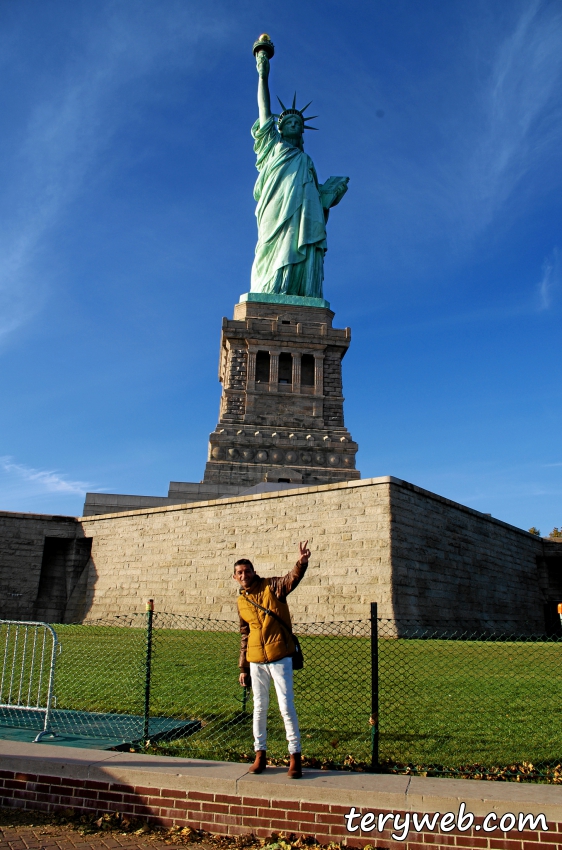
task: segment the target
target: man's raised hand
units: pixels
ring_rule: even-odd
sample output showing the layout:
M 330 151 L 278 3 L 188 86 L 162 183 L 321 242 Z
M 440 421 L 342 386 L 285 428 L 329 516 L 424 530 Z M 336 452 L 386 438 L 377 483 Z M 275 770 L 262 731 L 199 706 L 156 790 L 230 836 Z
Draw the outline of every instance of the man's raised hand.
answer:
M 302 562 L 308 562 L 311 554 L 310 550 L 307 548 L 308 540 L 304 542 L 299 542 L 300 558 L 298 559 Z

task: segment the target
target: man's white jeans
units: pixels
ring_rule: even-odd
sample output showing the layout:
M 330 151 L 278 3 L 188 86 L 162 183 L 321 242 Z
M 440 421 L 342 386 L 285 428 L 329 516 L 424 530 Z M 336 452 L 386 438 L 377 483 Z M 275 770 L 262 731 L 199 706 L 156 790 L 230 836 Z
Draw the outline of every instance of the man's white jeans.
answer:
M 294 703 L 292 658 L 288 657 L 275 662 L 265 663 L 250 663 L 254 707 L 253 718 L 254 747 L 255 751 L 267 749 L 267 719 L 270 691 L 270 686 L 272 679 L 275 686 L 279 707 L 284 723 L 290 754 L 301 753 L 301 748 L 299 726 Z

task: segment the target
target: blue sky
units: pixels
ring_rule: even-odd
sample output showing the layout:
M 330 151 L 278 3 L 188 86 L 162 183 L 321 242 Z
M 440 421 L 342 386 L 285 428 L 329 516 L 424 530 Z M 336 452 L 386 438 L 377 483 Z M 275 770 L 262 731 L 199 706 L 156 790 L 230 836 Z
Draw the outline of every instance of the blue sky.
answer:
M 343 367 L 347 425 L 360 446 L 358 464 L 363 477 L 392 474 L 525 528 L 535 525 L 545 534 L 562 523 L 562 232 L 562 7 L 557 0 L 495 2 L 452 0 L 292 0 L 238 3 L 191 0 L 24 0 L 0 5 L 0 106 L 3 118 L 0 139 L 0 509 L 79 514 L 86 490 L 165 496 L 169 480 L 199 481 L 203 475 L 208 435 L 216 424 L 220 391 L 216 372 L 221 321 L 248 286 L 256 234 L 252 189 L 256 174 L 249 130 L 256 116 L 256 73 L 250 45 L 261 32 L 269 32 L 276 45 L 271 78 L 272 94 L 313 103 L 317 131 L 304 140 L 322 181 L 330 175 L 350 175 L 349 192 L 330 218 L 325 290 L 340 327 L 351 325 L 354 339 Z

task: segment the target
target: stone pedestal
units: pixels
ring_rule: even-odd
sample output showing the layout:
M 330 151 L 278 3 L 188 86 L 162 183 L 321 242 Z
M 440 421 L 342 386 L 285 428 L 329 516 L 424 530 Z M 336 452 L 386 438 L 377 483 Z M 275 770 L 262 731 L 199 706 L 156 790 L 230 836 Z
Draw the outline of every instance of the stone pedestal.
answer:
M 358 479 L 361 475 L 355 467 L 355 457 L 358 447 L 344 426 L 341 363 L 350 343 L 350 328 L 340 329 L 331 327 L 334 314 L 324 300 L 266 295 L 262 302 L 253 293 L 251 299 L 245 295 L 235 307 L 233 320 L 223 319 L 219 375 L 223 388 L 218 426 L 210 436 L 208 460 L 203 483 L 251 487 L 262 481 L 274 482 L 287 481 L 308 486 Z

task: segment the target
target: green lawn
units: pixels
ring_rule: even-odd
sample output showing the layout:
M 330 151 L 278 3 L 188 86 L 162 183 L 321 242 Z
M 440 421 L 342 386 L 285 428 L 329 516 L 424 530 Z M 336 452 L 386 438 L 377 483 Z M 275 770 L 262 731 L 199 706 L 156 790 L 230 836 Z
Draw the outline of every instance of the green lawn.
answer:
M 562 643 L 542 642 L 500 642 L 433 640 L 384 640 L 379 643 L 379 673 L 381 685 L 381 757 L 393 761 L 421 764 L 441 764 L 453 767 L 476 763 L 488 766 L 530 762 L 535 764 L 562 760 Z
M 552 762 L 562 759 L 562 643 L 384 639 L 379 641 L 380 755 L 383 761 L 423 765 L 438 764 L 453 768 L 476 763 L 491 767 L 526 762 Z M 250 699 L 244 712 L 237 674 L 239 635 L 235 633 L 158 628 L 154 633 L 151 697 L 151 714 L 202 720 L 202 731 L 186 739 L 159 746 L 159 752 L 212 758 L 236 758 L 252 749 Z M 370 761 L 370 642 L 368 638 L 303 636 L 305 669 L 295 674 L 296 699 L 303 738 L 303 752 L 307 757 L 342 764 L 350 755 L 357 763 Z M 63 649 L 57 663 L 56 695 L 58 708 L 141 714 L 144 694 L 145 635 L 141 629 L 98 626 L 56 626 Z M 285 755 L 285 740 L 275 700 L 272 693 L 269 752 L 278 757 Z

